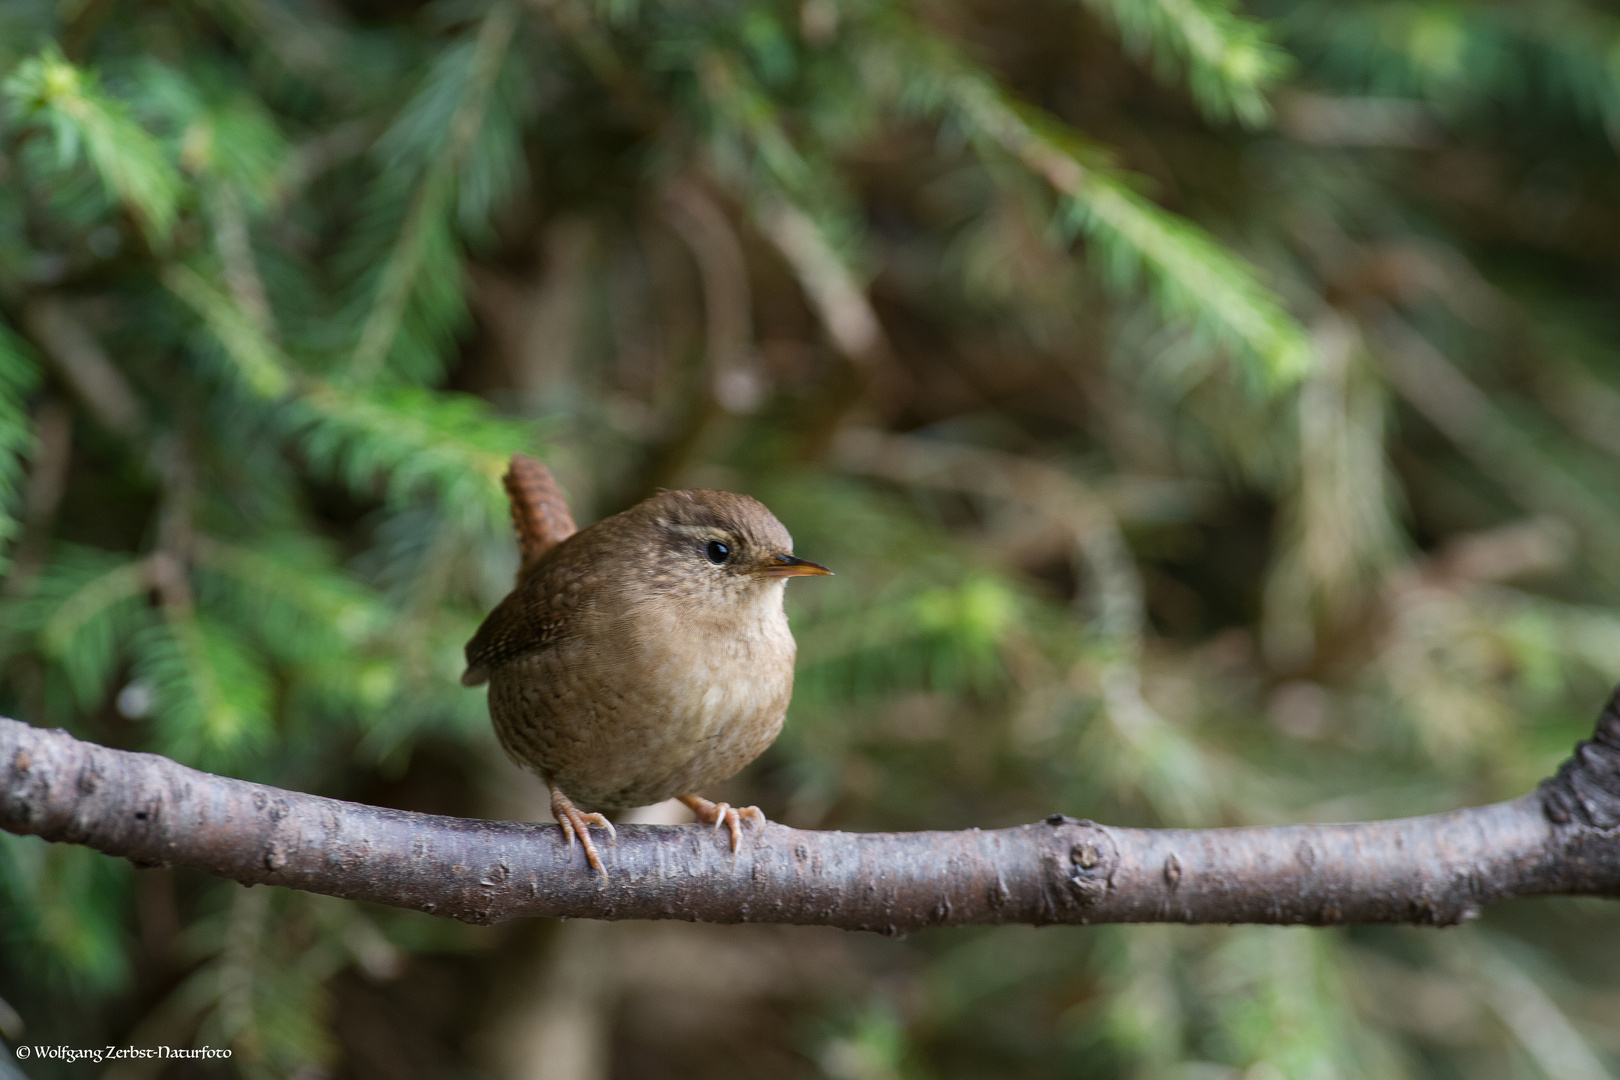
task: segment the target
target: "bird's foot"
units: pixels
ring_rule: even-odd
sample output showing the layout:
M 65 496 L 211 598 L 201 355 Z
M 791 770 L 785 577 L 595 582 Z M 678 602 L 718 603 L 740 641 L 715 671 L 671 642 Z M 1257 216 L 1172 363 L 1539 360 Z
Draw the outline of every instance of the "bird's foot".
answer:
M 616 831 L 612 823 L 601 813 L 585 813 L 579 810 L 566 795 L 552 786 L 550 801 L 551 811 L 566 836 L 570 856 L 577 836 L 589 865 L 600 873 L 605 884 L 607 880 L 606 870 L 589 835 L 589 827 L 594 826 L 606 829 L 611 837 L 616 840 Z
M 730 830 L 731 848 L 734 855 L 739 850 L 742 832 L 742 822 L 745 818 L 756 822 L 762 826 L 767 822 L 762 812 L 755 805 L 736 809 L 724 802 L 715 803 L 696 795 L 684 795 L 677 798 L 692 810 L 701 823 L 713 825 L 717 830 L 723 824 Z

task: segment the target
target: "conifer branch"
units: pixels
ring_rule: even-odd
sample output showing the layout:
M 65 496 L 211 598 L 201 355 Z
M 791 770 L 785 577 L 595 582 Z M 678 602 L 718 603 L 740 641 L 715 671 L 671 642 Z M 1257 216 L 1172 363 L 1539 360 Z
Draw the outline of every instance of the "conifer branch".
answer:
M 410 206 L 398 240 L 388 260 L 377 293 L 351 361 L 349 375 L 357 383 L 365 383 L 382 368 L 407 309 L 435 220 L 441 218 L 453 192 L 456 177 L 479 134 L 487 104 L 516 27 L 516 10 L 507 4 L 496 4 L 481 24 L 472 56 L 464 96 L 450 122 L 445 148 L 432 161 Z
M 1085 0 L 1086 5 L 1117 26 L 1127 50 L 1141 59 L 1152 58 L 1154 70 L 1167 82 L 1173 81 L 1182 65 L 1194 97 L 1207 114 L 1219 119 L 1231 116 L 1250 126 L 1261 126 L 1271 115 L 1265 92 L 1289 67 L 1287 55 L 1270 40 L 1267 25 L 1244 17 L 1222 0 Z
M 1432 816 L 1370 823 L 1203 829 L 1121 829 L 1055 815 L 1040 823 L 999 830 L 871 834 L 799 830 L 772 823 L 749 830 L 735 858 L 725 837 L 701 826 L 625 826 L 604 850 L 609 870 L 605 884 L 551 825 L 460 819 L 360 805 L 199 772 L 162 757 L 111 749 L 12 720 L 0 720 L 0 828 L 57 842 L 78 843 L 146 865 L 182 865 L 247 884 L 273 884 L 487 924 L 524 916 L 785 923 L 900 933 L 934 926 L 1135 922 L 1304 924 L 1397 923 L 1452 925 L 1472 918 L 1487 904 L 1525 895 L 1592 895 L 1620 898 L 1620 697 L 1615 694 L 1594 733 L 1539 791 L 1508 802 Z

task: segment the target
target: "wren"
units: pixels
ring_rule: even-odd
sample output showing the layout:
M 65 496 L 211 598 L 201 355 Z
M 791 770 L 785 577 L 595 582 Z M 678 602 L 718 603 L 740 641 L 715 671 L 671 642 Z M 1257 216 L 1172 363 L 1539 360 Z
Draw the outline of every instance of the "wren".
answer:
M 515 454 L 506 481 L 523 557 L 515 589 L 494 609 L 466 647 L 465 686 L 489 683 L 488 706 L 500 744 L 512 760 L 535 771 L 550 787 L 552 809 L 571 846 L 577 835 L 589 865 L 607 877 L 588 828 L 613 828 L 605 814 L 678 797 L 706 823 L 728 826 L 734 853 L 740 842 L 743 818 L 764 821 L 756 807 L 737 809 L 699 797 L 697 791 L 732 777 L 766 750 L 781 730 L 792 690 L 796 647 L 783 607 L 787 577 L 830 574 L 829 569 L 793 556 L 792 536 L 763 504 L 747 496 L 711 490 L 664 491 L 578 532 L 550 473 L 534 459 Z

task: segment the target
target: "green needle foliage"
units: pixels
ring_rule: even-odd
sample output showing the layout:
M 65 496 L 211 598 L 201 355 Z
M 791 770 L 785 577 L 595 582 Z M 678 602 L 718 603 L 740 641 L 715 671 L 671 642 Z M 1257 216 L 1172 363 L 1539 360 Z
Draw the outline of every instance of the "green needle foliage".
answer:
M 1233 117 L 1250 126 L 1263 125 L 1272 115 L 1266 93 L 1290 67 L 1290 56 L 1276 45 L 1268 25 L 1235 12 L 1231 3 L 1190 0 L 1151 0 L 1142 4 L 1114 0 L 1089 0 L 1089 6 L 1118 27 L 1125 49 L 1136 58 L 1151 58 L 1158 75 L 1168 83 L 1183 75 L 1196 103 L 1215 121 Z
M 25 461 L 33 448 L 26 399 L 38 382 L 38 372 L 25 342 L 5 328 L 0 328 L 0 542 L 14 542 L 19 530 L 17 517 L 21 501 Z
M 54 46 L 46 46 L 39 55 L 20 63 L 4 82 L 3 91 L 10 107 L 12 127 L 19 132 L 48 132 L 49 150 L 29 161 L 30 169 L 43 183 L 52 180 L 69 186 L 75 169 L 86 165 L 97 175 L 107 196 L 131 212 L 150 241 L 160 244 L 168 238 L 176 219 L 181 184 L 180 173 L 155 136 L 136 122 L 129 104 L 106 94 L 95 72 L 83 70 L 68 62 Z
M 461 648 L 516 569 L 499 475 L 517 450 L 548 459 L 586 522 L 664 487 L 715 486 L 759 495 L 835 576 L 790 587 L 800 673 L 787 729 L 768 755 L 716 796 L 809 829 L 1001 827 L 1061 812 L 1124 824 L 1217 825 L 1416 814 L 1521 794 L 1566 755 L 1620 671 L 1620 370 L 1615 358 L 1620 19 L 1592 2 L 1497 6 L 1380 2 L 766 0 L 741 6 L 681 0 L 284 0 L 133 4 L 13 1 L 0 15 L 0 713 L 225 773 L 333 796 L 466 816 L 539 818 L 544 794 L 495 751 L 481 693 L 460 688 Z M 902 942 L 810 931 L 572 924 L 485 929 L 210 879 L 0 834 L 0 1044 L 231 1047 L 214 1076 L 516 1076 L 535 1062 L 598 1061 L 576 1077 L 1602 1077 L 1619 1075 L 1620 921 L 1606 904 L 1526 903 L 1454 932 L 1149 927 L 935 932 Z M 83 1067 L 30 1059 L 27 1076 L 81 1076 Z M 110 1076 L 191 1076 L 156 1062 Z

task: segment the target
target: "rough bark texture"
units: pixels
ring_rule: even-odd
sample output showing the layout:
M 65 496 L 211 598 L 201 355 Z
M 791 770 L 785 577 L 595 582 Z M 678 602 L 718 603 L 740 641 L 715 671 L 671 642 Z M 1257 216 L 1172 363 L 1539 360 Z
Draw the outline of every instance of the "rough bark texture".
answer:
M 159 756 L 114 750 L 0 718 L 0 825 L 9 831 L 84 845 L 146 865 L 184 865 L 249 884 L 275 884 L 483 923 L 528 916 L 813 924 L 896 933 L 932 926 L 1126 922 L 1327 924 L 1389 922 L 1447 925 L 1470 918 L 1485 904 L 1521 895 L 1620 895 L 1620 699 L 1617 694 L 1600 719 L 1596 735 L 1537 792 L 1509 802 L 1434 816 L 1373 823 L 1194 830 L 1121 829 L 1055 815 L 1038 824 L 988 831 L 858 834 L 796 830 L 775 824 L 750 829 L 735 859 L 725 836 L 700 826 L 623 826 L 603 851 L 610 871 L 605 885 L 563 841 L 557 826 L 457 819 L 353 804 L 198 772 Z

